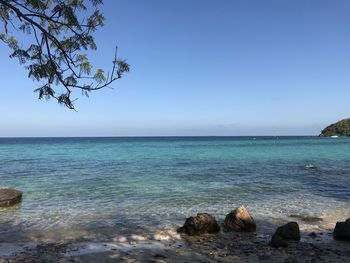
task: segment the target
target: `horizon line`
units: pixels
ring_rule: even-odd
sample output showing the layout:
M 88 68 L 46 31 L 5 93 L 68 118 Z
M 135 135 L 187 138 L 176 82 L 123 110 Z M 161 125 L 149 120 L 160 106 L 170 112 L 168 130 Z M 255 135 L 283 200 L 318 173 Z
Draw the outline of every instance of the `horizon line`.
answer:
M 115 135 L 107 136 L 0 136 L 0 139 L 9 139 L 34 138 L 32 139 L 39 138 L 159 138 L 176 137 L 180 137 L 184 138 L 189 137 L 267 137 L 271 138 L 286 137 L 321 137 L 318 135 L 309 135 L 305 134 L 307 135 L 134 135 L 123 135 L 113 136 Z

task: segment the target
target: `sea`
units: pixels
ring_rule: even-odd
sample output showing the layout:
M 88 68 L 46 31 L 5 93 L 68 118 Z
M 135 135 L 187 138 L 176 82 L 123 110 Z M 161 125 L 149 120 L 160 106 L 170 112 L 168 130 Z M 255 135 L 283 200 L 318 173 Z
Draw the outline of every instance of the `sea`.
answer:
M 213 213 L 219 221 L 223 221 L 225 215 L 237 207 L 244 205 L 258 223 L 258 230 L 266 226 L 273 225 L 302 218 L 316 218 L 316 220 L 299 220 L 303 228 L 311 227 L 315 229 L 331 229 L 336 222 L 350 217 L 350 138 L 293 137 L 100 137 L 98 138 L 0 138 L 0 188 L 14 188 L 23 192 L 23 199 L 21 203 L 9 208 L 0 208 L 0 234 L 10 231 L 50 230 L 71 227 L 93 229 L 108 227 L 124 229 L 143 229 L 150 232 L 160 229 L 175 229 L 182 224 L 186 218 L 201 212 Z

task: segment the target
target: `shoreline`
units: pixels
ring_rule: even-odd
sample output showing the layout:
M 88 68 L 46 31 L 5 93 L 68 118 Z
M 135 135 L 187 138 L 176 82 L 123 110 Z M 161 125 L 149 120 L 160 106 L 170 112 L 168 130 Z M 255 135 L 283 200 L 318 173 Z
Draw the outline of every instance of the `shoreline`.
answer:
M 131 231 L 127 229 L 122 230 L 110 227 L 92 229 L 57 229 L 23 232 L 10 232 L 0 235 L 0 263 L 9 263 L 22 262 L 26 263 L 43 262 L 148 262 L 152 263 L 177 262 L 247 262 L 347 262 L 350 256 L 350 242 L 333 240 L 332 229 L 317 231 L 306 230 L 301 228 L 301 240 L 297 242 L 290 242 L 289 248 L 272 248 L 269 244 L 273 232 L 267 233 L 264 227 L 259 227 L 256 233 L 222 232 L 197 236 L 188 236 L 184 234 L 177 234 L 175 230 L 160 230 L 151 235 L 142 235 L 142 228 Z
M 23 202 L 10 208 L 0 208 L 0 262 L 50 262 L 47 258 L 53 258 L 53 262 L 107 262 L 112 259 L 134 262 L 162 261 L 171 262 L 250 262 L 266 260 L 266 262 L 301 262 L 342 260 L 350 258 L 349 243 L 334 241 L 332 235 L 336 221 L 343 221 L 350 216 L 349 189 L 349 141 L 340 139 L 332 142 L 316 139 L 302 138 L 274 141 L 248 141 L 244 139 L 182 139 L 162 140 L 114 139 L 109 140 L 81 139 L 68 140 L 63 138 L 45 143 L 44 139 L 32 140 L 23 139 L 17 143 L 4 143 L 0 152 L 4 164 L 1 183 L 3 187 L 16 187 L 24 193 Z M 219 224 L 223 222 L 226 214 L 239 205 L 245 205 L 251 213 L 257 225 L 256 234 L 224 233 L 194 237 L 177 234 L 175 230 L 182 225 L 185 219 L 199 212 L 207 212 L 216 217 Z M 275 249 L 268 245 L 277 227 L 291 221 L 298 221 L 302 235 L 300 242 L 291 242 L 288 248 Z

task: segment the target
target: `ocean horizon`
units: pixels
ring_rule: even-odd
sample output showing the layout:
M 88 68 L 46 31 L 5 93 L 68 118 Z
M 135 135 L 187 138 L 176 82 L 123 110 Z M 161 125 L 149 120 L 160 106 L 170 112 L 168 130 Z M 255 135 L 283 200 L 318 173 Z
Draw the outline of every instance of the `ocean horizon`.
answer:
M 0 136 L 0 139 L 4 139 L 11 138 L 15 139 L 18 138 L 29 138 L 27 139 L 36 138 L 174 138 L 172 137 L 182 138 L 195 137 L 193 138 L 200 137 L 221 137 L 244 138 L 258 138 L 273 137 L 278 138 L 282 137 L 286 138 L 299 137 L 321 137 L 323 136 L 315 135 L 275 135 L 271 134 L 273 135 L 124 135 L 113 135 L 107 136 L 109 135 L 103 136 Z

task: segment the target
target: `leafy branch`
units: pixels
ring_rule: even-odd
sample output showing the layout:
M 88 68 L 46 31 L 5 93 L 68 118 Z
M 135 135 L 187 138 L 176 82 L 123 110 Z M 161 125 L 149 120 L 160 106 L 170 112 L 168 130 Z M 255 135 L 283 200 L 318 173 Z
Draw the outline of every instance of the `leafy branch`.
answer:
M 103 4 L 103 0 L 0 0 L 0 20 L 3 24 L 3 32 L 0 31 L 0 41 L 5 42 L 12 51 L 10 57 L 19 59 L 20 63 L 25 65 L 29 77 L 36 81 L 41 82 L 41 86 L 34 91 L 38 93 L 39 99 L 47 99 L 54 98 L 61 104 L 71 109 L 75 109 L 71 95 L 74 90 L 79 90 L 88 97 L 90 92 L 108 87 L 116 80 L 121 78 L 124 73 L 130 70 L 129 64 L 124 59 L 118 59 L 116 47 L 111 71 L 105 73 L 104 69 L 97 69 L 93 71 L 93 67 L 84 51 L 97 49 L 92 33 L 104 24 L 104 18 L 98 9 L 99 5 Z M 24 48 L 19 45 L 16 36 L 11 30 L 12 28 L 16 34 L 20 32 L 33 36 L 33 42 Z M 88 9 L 94 10 L 89 16 L 84 15 Z M 59 86 L 64 88 L 63 92 L 56 92 Z

